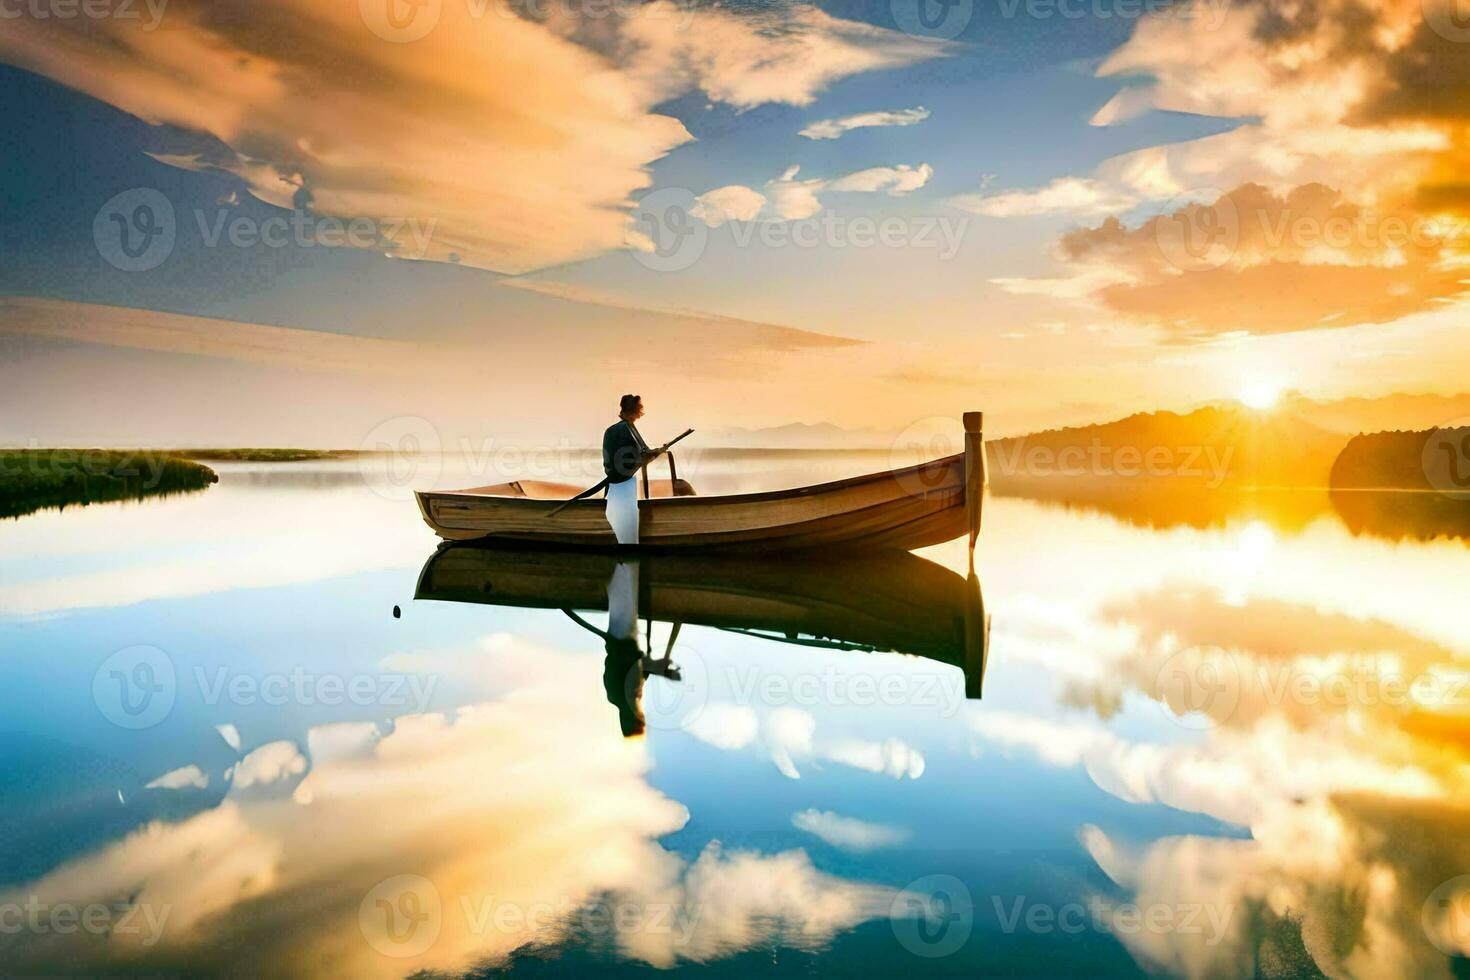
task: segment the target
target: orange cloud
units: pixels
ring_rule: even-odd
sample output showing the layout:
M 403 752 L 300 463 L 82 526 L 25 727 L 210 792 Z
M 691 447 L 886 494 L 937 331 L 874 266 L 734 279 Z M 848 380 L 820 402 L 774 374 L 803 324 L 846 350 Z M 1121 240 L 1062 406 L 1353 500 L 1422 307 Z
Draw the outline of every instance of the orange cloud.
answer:
M 258 198 L 283 207 L 308 206 L 319 215 L 436 222 L 426 257 L 516 273 L 623 248 L 630 196 L 651 183 L 647 165 L 692 138 L 678 120 L 651 111 L 657 102 L 693 88 L 742 108 L 773 100 L 806 105 L 823 86 L 852 73 L 911 63 L 943 53 L 944 47 L 801 7 L 756 19 L 713 8 L 682 12 L 667 2 L 604 18 L 605 43 L 588 47 L 576 30 L 520 17 L 502 0 L 415 7 L 428 30 L 408 33 L 377 14 L 375 4 L 258 0 L 244 9 L 230 2 L 171 6 L 151 29 L 135 21 L 18 17 L 0 35 L 0 59 L 61 82 L 142 118 L 212 137 L 196 156 L 163 156 L 165 162 L 220 169 L 238 175 Z
M 1432 308 L 1464 292 L 1466 274 L 1457 254 L 1470 239 L 1470 221 L 1428 217 L 1415 211 L 1378 213 L 1346 200 L 1338 191 L 1320 184 L 1304 185 L 1278 195 L 1257 184 L 1246 184 L 1207 203 L 1191 203 L 1130 229 L 1117 219 L 1067 234 L 1059 244 L 1062 257 L 1088 270 L 1102 284 L 1093 295 L 1110 309 L 1160 325 L 1171 341 L 1192 341 L 1235 332 L 1263 334 L 1384 322 Z

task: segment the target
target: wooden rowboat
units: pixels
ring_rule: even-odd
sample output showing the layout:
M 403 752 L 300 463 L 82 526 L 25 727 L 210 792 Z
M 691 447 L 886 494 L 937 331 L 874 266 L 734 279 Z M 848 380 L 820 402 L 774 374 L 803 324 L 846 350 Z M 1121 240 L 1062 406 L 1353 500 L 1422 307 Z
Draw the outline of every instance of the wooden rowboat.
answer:
M 899 552 L 841 557 L 656 555 L 631 560 L 639 566 L 637 607 L 640 617 L 653 621 L 735 631 L 773 641 L 842 651 L 903 653 L 954 666 L 964 673 L 966 697 L 980 698 L 987 656 L 988 622 L 978 579 L 972 571 L 967 577 L 918 556 Z M 609 580 L 621 559 L 610 554 L 445 543 L 421 570 L 415 599 L 584 612 L 606 611 L 609 606 Z
M 641 549 L 771 551 L 822 548 L 907 550 L 950 540 L 968 531 L 972 548 L 980 528 L 981 501 L 986 480 L 981 412 L 965 413 L 965 452 L 917 465 L 823 484 L 768 492 L 699 497 L 677 480 L 644 483 L 645 497 L 639 501 Z M 551 517 L 580 488 L 545 482 L 518 481 L 467 490 L 417 492 L 417 500 L 424 519 L 439 536 L 450 541 L 483 541 L 601 549 L 618 547 L 600 498 L 575 501 Z

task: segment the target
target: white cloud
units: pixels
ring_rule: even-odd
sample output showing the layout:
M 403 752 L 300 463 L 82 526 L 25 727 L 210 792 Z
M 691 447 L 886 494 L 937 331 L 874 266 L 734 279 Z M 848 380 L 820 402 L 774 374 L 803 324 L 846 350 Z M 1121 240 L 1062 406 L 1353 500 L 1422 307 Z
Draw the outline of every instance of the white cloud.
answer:
M 768 200 L 761 193 L 742 185 L 729 185 L 706 192 L 699 196 L 689 214 L 712 227 L 718 227 L 728 221 L 752 221 L 759 215 Z
M 794 763 L 794 756 L 809 756 L 812 750 L 812 740 L 816 727 L 816 720 L 810 713 L 796 708 L 783 707 L 776 709 L 765 716 L 765 741 L 773 761 L 781 773 L 791 779 L 799 779 L 800 775 Z
M 792 816 L 792 824 L 799 829 L 813 834 L 833 846 L 862 851 L 898 844 L 910 837 L 908 830 L 876 823 L 871 823 L 832 812 L 807 809 Z
M 820 949 L 847 929 L 887 913 L 893 890 L 824 874 L 799 849 L 769 854 L 724 849 L 712 842 L 693 861 L 663 849 L 658 840 L 686 825 L 688 812 L 647 785 L 652 762 L 645 742 L 607 737 L 607 707 L 596 684 L 567 691 L 563 660 L 554 658 L 516 687 L 516 696 L 463 708 L 456 716 L 404 716 L 370 750 L 314 760 L 306 782 L 314 804 L 282 814 L 282 801 L 245 793 L 176 822 L 151 825 L 71 859 L 37 879 L 0 890 L 0 903 L 28 895 L 50 904 L 129 901 L 171 912 L 151 945 L 123 935 L 75 947 L 78 972 L 109 973 L 123 963 L 145 972 L 187 956 L 215 959 L 228 947 L 242 973 L 289 976 L 304 962 L 334 962 L 341 974 L 368 979 L 503 966 L 518 948 L 561 942 L 568 917 L 553 910 L 628 907 L 660 911 L 660 928 L 648 928 L 649 920 L 608 919 L 607 941 L 623 956 L 660 967 L 721 959 L 748 949 Z M 379 887 L 403 877 L 431 913 L 435 937 L 427 948 L 382 954 L 385 943 L 357 913 Z M 32 933 L 7 946 L 7 963 L 24 974 L 55 960 L 54 936 Z M 528 912 L 509 924 L 482 917 L 511 904 Z M 346 728 L 323 736 L 313 729 L 305 742 L 341 744 Z
M 953 53 L 959 46 L 947 42 L 911 36 L 858 21 L 838 19 L 809 4 L 772 5 L 759 12 L 733 12 L 730 8 L 700 7 L 682 24 L 687 12 L 664 0 L 639 8 L 639 16 L 625 19 L 616 55 L 643 90 L 651 105 L 696 87 L 712 99 L 744 110 L 770 101 L 805 107 L 833 82 L 857 73 L 902 67 Z M 672 16 L 657 16 L 663 11 L 679 11 Z
M 839 192 L 886 193 L 890 196 L 904 196 L 924 186 L 932 175 L 932 167 L 926 163 L 915 166 L 901 164 L 896 166 L 871 168 L 856 172 L 830 182 L 826 189 Z
M 683 730 L 703 742 L 725 750 L 737 750 L 745 747 L 753 742 L 758 732 L 759 724 L 757 717 L 751 708 L 722 702 L 708 704 L 683 726 Z
M 978 194 L 957 196 L 948 201 L 954 206 L 980 215 L 999 218 L 1061 213 L 1092 216 L 1110 214 L 1126 210 L 1139 203 L 1136 198 L 1099 181 L 1086 178 L 1065 177 L 1056 179 L 1044 187 L 1033 190 L 1020 190 L 988 195 Z
M 915 125 L 929 118 L 930 111 L 920 106 L 909 109 L 867 112 L 834 119 L 825 119 L 812 122 L 800 131 L 799 135 L 814 140 L 833 140 L 854 129 L 874 127 L 901 127 Z
M 1130 86 L 1122 89 L 1097 111 L 1089 121 L 1090 125 L 1100 127 L 1115 125 L 1138 117 L 1151 109 L 1156 96 L 1150 87 L 1142 86 Z
M 146 784 L 146 788 L 153 789 L 164 789 L 207 788 L 209 780 L 206 774 L 196 765 L 190 765 L 170 771 Z
M 857 740 L 844 740 L 827 747 L 820 754 L 829 760 L 877 774 L 884 774 L 896 779 L 918 779 L 925 771 L 925 759 L 921 752 L 899 739 L 890 738 L 880 742 Z
M 248 754 L 236 767 L 233 782 L 233 788 L 242 789 L 257 785 L 263 785 L 305 772 L 308 763 L 293 742 L 283 740 L 266 744 Z
M 215 727 L 222 739 L 234 750 L 239 751 L 241 746 L 241 739 L 237 726 L 227 723 L 215 725 Z
M 905 164 L 867 169 L 831 179 L 797 179 L 801 167 L 793 165 L 765 186 L 768 207 L 763 216 L 775 220 L 802 220 L 819 214 L 823 207 L 818 195 L 825 192 L 862 193 L 885 193 L 890 196 L 901 197 L 925 186 L 934 171 L 929 164 L 923 163 L 916 166 Z
M 826 182 L 818 179 L 806 180 L 796 180 L 800 167 L 792 165 L 778 178 L 767 183 L 766 188 L 774 216 L 782 220 L 800 220 L 811 217 L 820 212 L 822 207 L 816 193 L 826 186 Z

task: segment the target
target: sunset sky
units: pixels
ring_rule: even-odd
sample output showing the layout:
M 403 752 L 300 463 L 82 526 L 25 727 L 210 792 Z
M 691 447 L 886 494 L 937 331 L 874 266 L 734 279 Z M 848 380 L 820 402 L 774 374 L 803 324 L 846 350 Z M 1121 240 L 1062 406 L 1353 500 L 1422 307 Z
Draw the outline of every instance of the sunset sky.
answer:
M 1148 0 L 882 0 L 843 3 L 562 0 L 118 0 L 66 18 L 55 4 L 13 5 L 1 20 L 0 443 L 355 446 L 386 418 L 415 414 L 453 435 L 593 441 L 625 390 L 644 394 L 654 430 L 812 422 L 895 430 L 922 418 L 984 408 L 997 435 L 1292 388 L 1321 399 L 1464 390 L 1470 352 L 1470 25 L 1449 0 L 1162 4 Z

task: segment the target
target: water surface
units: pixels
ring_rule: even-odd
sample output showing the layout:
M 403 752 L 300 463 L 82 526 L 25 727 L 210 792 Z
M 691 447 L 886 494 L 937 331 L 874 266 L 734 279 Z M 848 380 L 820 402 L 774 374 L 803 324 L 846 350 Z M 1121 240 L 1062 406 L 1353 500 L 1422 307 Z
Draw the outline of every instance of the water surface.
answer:
M 1462 539 L 1379 527 L 1319 494 L 1158 502 L 989 499 L 972 580 L 963 541 L 857 567 L 829 556 L 748 564 L 521 562 L 456 551 L 447 562 L 395 479 L 365 478 L 354 460 L 304 464 L 220 464 L 221 484 L 201 494 L 47 512 L 0 524 L 0 821 L 0 961 L 20 972 L 384 976 L 416 973 L 566 975 L 675 969 L 743 975 L 922 971 L 944 975 L 1451 975 L 1470 941 L 1470 874 L 1465 599 L 1470 553 Z M 887 467 L 886 454 L 720 454 L 680 464 L 704 493 L 795 485 Z M 446 486 L 485 483 L 458 460 L 411 476 Z

